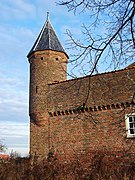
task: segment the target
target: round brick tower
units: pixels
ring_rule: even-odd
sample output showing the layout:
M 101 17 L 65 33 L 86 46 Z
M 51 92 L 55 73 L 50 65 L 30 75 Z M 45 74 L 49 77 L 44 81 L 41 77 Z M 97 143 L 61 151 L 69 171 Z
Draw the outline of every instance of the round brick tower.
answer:
M 30 91 L 29 104 L 30 126 L 30 155 L 33 156 L 37 155 L 39 156 L 43 156 L 43 155 L 47 156 L 48 153 L 50 148 L 50 144 L 49 127 L 48 104 L 48 100 L 47 102 L 49 90 L 48 89 L 48 84 L 66 80 L 66 73 L 68 56 L 64 50 L 48 18 L 47 19 L 38 37 L 28 55 L 28 59 L 30 64 Z
M 27 56 L 30 64 L 30 89 L 29 108 L 29 112 L 31 121 L 35 121 L 37 123 L 42 120 L 42 116 L 47 115 L 47 102 L 48 84 L 56 82 L 58 82 L 66 80 L 66 73 L 68 56 L 65 52 L 53 28 L 48 18 L 47 18 L 46 22 L 41 31 L 31 50 Z M 39 118 L 36 117 L 39 115 Z

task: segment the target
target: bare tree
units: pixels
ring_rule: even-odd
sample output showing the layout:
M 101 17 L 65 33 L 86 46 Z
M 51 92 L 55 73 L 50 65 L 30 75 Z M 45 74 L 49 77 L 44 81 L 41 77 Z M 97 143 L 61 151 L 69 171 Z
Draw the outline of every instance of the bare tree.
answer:
M 82 35 L 83 39 L 75 39 L 71 32 L 67 29 L 67 34 L 70 40 L 69 43 L 69 47 L 73 49 L 77 49 L 76 54 L 72 56 L 71 62 L 75 62 L 76 67 L 81 65 L 82 69 L 85 74 L 91 74 L 97 70 L 98 65 L 106 61 L 109 68 L 110 66 L 115 69 L 128 62 L 129 61 L 133 61 L 135 53 L 135 0 L 62 0 L 56 4 L 67 6 L 69 11 L 74 11 L 74 14 L 81 13 L 88 13 L 88 18 L 89 25 L 83 25 Z M 84 68 L 84 64 L 88 66 L 89 64 L 89 67 Z

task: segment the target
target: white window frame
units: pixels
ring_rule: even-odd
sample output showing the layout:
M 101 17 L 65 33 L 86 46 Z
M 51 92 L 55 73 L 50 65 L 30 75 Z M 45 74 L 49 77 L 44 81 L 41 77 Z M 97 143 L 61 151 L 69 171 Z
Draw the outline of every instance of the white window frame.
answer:
M 130 126 L 129 117 L 135 117 L 135 113 L 131 113 L 133 114 L 126 114 L 125 116 L 125 120 L 126 128 L 127 138 L 135 138 L 135 124 L 133 124 L 133 126 L 134 134 L 131 134 L 130 130 L 131 130 Z

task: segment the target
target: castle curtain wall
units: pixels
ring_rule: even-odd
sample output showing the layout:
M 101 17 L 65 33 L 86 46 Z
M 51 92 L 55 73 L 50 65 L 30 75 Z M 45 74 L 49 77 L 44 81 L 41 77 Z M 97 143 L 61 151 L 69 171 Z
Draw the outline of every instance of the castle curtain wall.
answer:
M 127 102 L 131 102 L 133 97 L 135 86 L 135 68 L 130 68 L 132 69 L 127 69 L 101 74 L 90 76 L 85 77 L 72 80 L 70 80 L 55 84 L 51 84 L 49 85 L 48 102 L 48 112 L 52 112 L 63 111 L 71 109 L 72 110 L 77 108 L 85 104 L 85 107 L 92 107 L 92 108 L 100 106 L 100 107 L 115 104 L 119 103 L 118 104 Z
M 126 135 L 125 118 L 125 113 L 130 113 L 134 111 L 132 107 L 124 109 L 106 110 L 95 112 L 86 112 L 75 115 L 56 116 L 49 119 L 50 123 L 50 144 L 54 149 L 54 151 L 58 157 L 67 160 L 78 157 L 81 155 L 86 154 L 92 151 L 94 152 L 99 151 L 116 153 L 114 152 L 127 152 L 131 153 L 134 152 L 135 145 L 132 139 L 127 139 Z

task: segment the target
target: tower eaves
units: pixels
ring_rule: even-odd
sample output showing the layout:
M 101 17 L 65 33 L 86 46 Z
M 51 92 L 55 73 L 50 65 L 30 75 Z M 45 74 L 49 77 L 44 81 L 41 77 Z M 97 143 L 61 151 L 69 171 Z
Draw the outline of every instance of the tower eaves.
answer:
M 33 52 L 45 50 L 52 50 L 65 53 L 66 56 L 68 57 L 68 56 L 61 44 L 51 24 L 48 17 L 47 18 L 47 19 L 41 31 L 32 48 L 28 54 L 27 57 L 29 57 Z

